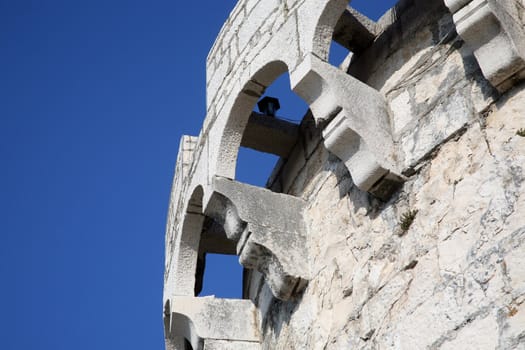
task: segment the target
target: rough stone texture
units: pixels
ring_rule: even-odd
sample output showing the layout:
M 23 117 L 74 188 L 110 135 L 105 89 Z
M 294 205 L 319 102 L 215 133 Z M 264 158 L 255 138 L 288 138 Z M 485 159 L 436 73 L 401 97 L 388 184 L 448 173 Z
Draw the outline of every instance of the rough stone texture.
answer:
M 306 247 L 306 233 L 302 215 L 305 202 L 298 198 L 277 193 L 227 179 L 216 177 L 213 182 L 214 191 L 204 213 L 223 226 L 227 237 L 237 243 L 237 253 L 240 262 L 244 267 L 262 272 L 274 295 L 280 299 L 287 300 L 303 289 L 309 276 Z
M 228 345 L 227 349 L 253 348 L 260 342 L 260 336 L 258 329 L 259 316 L 258 311 L 249 300 L 229 300 L 210 297 L 198 298 L 181 296 L 172 298 L 165 311 L 165 332 L 168 338 L 174 343 L 180 342 L 181 337 L 187 339 L 194 349 L 217 349 L 221 344 Z
M 524 21 L 525 7 L 520 1 L 510 0 L 445 0 L 446 4 L 454 14 L 453 16 L 458 32 L 474 52 L 485 77 L 502 92 L 513 86 L 513 80 L 525 78 L 525 36 Z
M 210 227 L 220 226 L 219 234 L 228 251 L 234 243 L 245 267 L 243 297 L 253 303 L 259 318 L 251 324 L 250 332 L 261 337 L 245 345 L 231 335 L 193 343 L 200 349 L 525 349 L 525 139 L 518 130 L 525 129 L 525 85 L 516 77 L 506 80 L 505 90 L 489 79 L 471 45 L 458 34 L 456 23 L 443 0 L 402 0 L 375 24 L 362 20 L 356 28 L 357 15 L 345 19 L 348 0 L 243 0 L 237 4 L 208 57 L 208 113 L 199 138 L 182 139 L 168 216 L 166 246 L 165 302 L 185 296 L 190 311 L 202 303 L 194 294 L 198 257 L 207 249 L 213 251 Z M 255 125 L 252 109 L 270 82 L 288 69 L 292 84 L 311 107 L 298 128 L 288 125 L 281 129 L 275 123 Z M 264 190 L 233 181 L 238 147 L 242 144 L 269 151 L 268 143 L 242 139 L 262 127 L 282 142 L 271 149 L 282 156 Z M 345 60 L 344 71 L 326 65 L 329 44 L 332 34 L 347 41 L 356 33 L 367 36 L 354 44 L 360 49 Z M 388 179 L 393 190 L 384 196 L 371 195 L 370 176 L 360 179 L 358 170 L 374 169 L 371 165 L 383 156 L 389 160 L 380 163 L 387 173 L 393 169 L 400 178 Z M 275 271 L 276 261 L 284 261 L 288 272 L 298 268 L 302 288 L 296 290 L 282 271 Z M 209 321 L 209 330 L 219 329 L 215 317 L 187 311 L 195 322 Z M 515 6 L 519 21 L 523 21 L 524 1 L 504 0 L 502 6 Z M 338 121 L 347 129 L 336 129 L 337 143 L 324 140 Z M 455 13 L 471 0 L 446 1 Z M 372 145 L 373 153 L 347 151 L 356 145 Z M 167 331 L 168 349 L 185 349 L 184 343 L 175 343 Z M 234 325 L 246 319 L 241 311 L 227 322 Z M 204 338 L 193 328 L 186 337 L 191 340 Z M 372 100 L 377 102 L 369 119 L 365 112 Z M 503 29 L 514 27 L 498 16 Z M 251 226 L 253 245 L 246 243 Z M 242 255 L 248 245 L 249 255 Z
M 525 102 L 525 88 L 521 86 L 493 105 L 488 115 L 470 124 L 462 135 L 442 145 L 389 203 L 381 203 L 354 187 L 344 167 L 321 146 L 310 156 L 298 177 L 306 176 L 298 192 L 310 203 L 305 215 L 309 229 L 310 255 L 314 277 L 297 303 L 282 303 L 272 298 L 269 306 L 263 306 L 263 348 L 270 349 L 490 349 L 506 349 L 525 348 L 524 302 L 525 298 L 525 198 L 523 166 L 525 162 L 525 139 L 515 133 L 524 124 Z M 410 209 L 419 210 L 408 232 L 400 233 L 400 216 Z M 260 306 L 268 303 L 264 289 L 258 289 L 250 295 Z M 251 283 L 258 284 L 257 276 L 252 276 Z M 307 169 L 312 175 L 304 175 Z
M 360 52 L 370 46 L 375 38 L 376 34 L 376 24 L 367 17 L 350 7 L 348 7 L 344 12 L 338 22 L 334 30 L 333 39 L 335 41 L 352 52 Z
M 273 117 L 260 114 L 253 112 L 245 129 L 241 143 L 241 146 L 254 149 L 258 151 L 277 155 L 286 158 L 297 141 L 298 131 L 298 125 Z

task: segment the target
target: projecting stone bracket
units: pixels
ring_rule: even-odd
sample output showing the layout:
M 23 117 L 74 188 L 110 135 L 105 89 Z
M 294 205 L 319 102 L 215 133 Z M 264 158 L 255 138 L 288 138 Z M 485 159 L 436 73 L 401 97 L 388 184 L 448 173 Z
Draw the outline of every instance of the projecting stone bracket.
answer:
M 166 344 L 166 349 L 173 350 L 186 350 L 185 341 L 189 342 L 194 350 L 215 349 L 244 350 L 255 350 L 260 348 L 259 319 L 259 313 L 251 301 L 246 300 L 221 299 L 213 297 L 197 297 L 177 296 L 170 299 L 166 304 L 164 312 L 164 320 Z
M 505 91 L 514 85 L 515 81 L 525 78 L 525 33 L 524 24 L 525 10 L 524 6 L 519 4 L 519 0 L 445 0 L 445 3 L 453 14 L 453 18 L 458 33 L 472 50 L 486 79 L 501 92 Z
M 274 154 L 284 158 L 288 156 L 297 141 L 299 133 L 299 126 L 290 122 L 270 116 L 252 112 L 243 134 L 241 142 L 241 146 L 257 150 L 258 151 Z
M 333 35 L 333 39 L 338 43 L 353 53 L 357 53 L 361 52 L 370 46 L 376 37 L 376 23 L 354 9 L 348 6 L 341 16 L 334 29 Z
M 403 180 L 395 165 L 395 150 L 390 129 L 390 124 L 387 105 L 385 100 L 379 92 L 342 71 L 310 54 L 291 75 L 293 90 L 307 101 L 318 124 L 329 123 L 323 131 L 324 143 L 327 149 L 343 161 L 349 171 L 356 186 L 362 190 L 367 191 L 380 198 L 386 199 Z
M 309 278 L 309 271 L 307 261 L 305 227 L 302 216 L 305 203 L 302 199 L 287 195 L 272 192 L 266 189 L 248 185 L 216 176 L 213 180 L 213 191 L 204 213 L 223 225 L 226 236 L 237 243 L 237 252 L 241 264 L 248 269 L 254 269 L 264 274 L 266 281 L 275 297 L 284 300 L 288 300 L 302 290 L 306 285 Z
M 361 189 L 370 192 L 375 196 L 384 200 L 388 199 L 392 192 L 396 190 L 403 180 L 401 177 L 392 172 L 386 167 L 381 166 L 374 155 L 368 148 L 367 143 L 349 127 L 348 120 L 342 110 L 328 125 L 323 131 L 324 145 L 333 153 L 344 162 L 346 167 L 349 171 L 355 184 Z

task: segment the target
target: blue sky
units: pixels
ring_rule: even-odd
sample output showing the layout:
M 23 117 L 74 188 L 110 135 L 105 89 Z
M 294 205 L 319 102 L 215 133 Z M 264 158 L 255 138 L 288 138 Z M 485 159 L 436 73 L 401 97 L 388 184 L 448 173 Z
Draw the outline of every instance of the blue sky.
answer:
M 178 144 L 181 134 L 197 135 L 205 115 L 205 59 L 222 24 L 235 4 L 234 0 L 187 2 L 173 1 L 93 0 L 88 2 L 71 0 L 0 0 L 0 154 L 3 165 L 0 175 L 0 272 L 1 280 L 0 349 L 163 349 L 162 298 L 165 219 Z M 243 181 L 261 183 L 272 165 L 273 158 L 266 157 L 264 169 L 255 168 L 253 154 L 241 153 L 238 175 Z M 367 5 L 367 0 L 357 0 L 352 4 L 373 17 L 395 1 L 383 0 Z M 241 290 L 238 284 L 222 282 L 206 287 L 204 294 L 233 295 Z M 270 93 L 278 95 L 291 110 L 307 108 L 279 87 L 287 82 L 283 78 Z M 240 273 L 240 268 L 232 270 L 232 264 L 210 259 L 206 271 L 223 271 L 227 279 Z

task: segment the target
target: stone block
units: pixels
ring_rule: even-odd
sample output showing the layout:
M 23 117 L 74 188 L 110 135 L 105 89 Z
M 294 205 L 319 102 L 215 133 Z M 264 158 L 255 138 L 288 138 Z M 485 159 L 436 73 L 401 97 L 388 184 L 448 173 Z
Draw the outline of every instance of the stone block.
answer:
M 523 348 L 524 262 L 522 256 L 524 201 L 523 170 L 525 138 L 519 135 L 523 126 L 523 85 L 519 85 L 524 9 L 522 0 L 446 0 L 455 21 L 441 0 L 401 0 L 374 25 L 347 9 L 348 0 L 302 0 L 268 1 L 240 0 L 221 32 L 208 60 L 208 113 L 200 137 L 181 149 L 174 182 L 167 224 L 165 299 L 173 303 L 165 318 L 167 349 L 185 349 L 185 338 L 197 349 L 374 349 Z M 196 261 L 203 252 L 236 253 L 245 269 L 243 295 L 254 302 L 194 297 Z M 294 90 L 310 105 L 311 113 L 299 128 L 252 113 L 255 104 L 268 85 L 288 69 Z M 271 184 L 274 191 L 285 191 L 293 196 L 234 182 L 237 153 L 241 145 L 284 156 Z M 348 63 L 351 76 L 325 62 L 331 39 L 342 41 L 356 53 Z M 415 221 L 403 237 L 396 235 L 401 214 L 410 209 L 419 210 Z M 389 198 L 387 182 L 402 184 L 401 189 Z M 513 86 L 501 99 L 489 81 L 502 91 Z M 200 201 L 191 201 L 195 189 L 201 189 Z M 379 201 L 362 190 L 389 201 Z M 498 51 L 488 58 L 489 48 Z M 400 179 L 399 172 L 411 177 Z
M 334 29 L 333 38 L 335 41 L 352 52 L 358 53 L 365 49 L 371 45 L 376 36 L 376 23 L 354 9 L 350 7 L 348 7 L 341 16 Z
M 244 184 L 224 178 L 216 177 L 213 180 L 213 192 L 204 212 L 222 225 L 228 238 L 237 242 L 237 252 L 241 264 L 247 268 L 257 270 L 263 273 L 268 284 L 277 298 L 286 300 L 303 290 L 309 277 L 306 246 L 306 235 L 303 217 L 305 201 L 289 195 L 274 193 L 269 190 Z
M 253 112 L 250 117 L 242 138 L 241 146 L 253 149 L 262 152 L 274 154 L 283 157 L 287 157 L 298 139 L 299 129 L 298 125 L 278 118 Z
M 243 300 L 220 299 L 212 297 L 191 297 L 175 296 L 170 299 L 165 311 L 166 338 L 175 343 L 180 343 L 180 339 L 186 339 L 195 350 L 210 349 L 216 349 L 217 342 L 227 343 L 230 347 L 225 349 L 239 349 L 244 345 L 248 349 L 257 349 L 261 339 L 259 331 L 259 313 L 251 301 Z
M 525 32 L 523 18 L 523 5 L 519 6 L 519 0 L 446 0 L 445 2 L 453 14 L 454 20 L 458 33 L 470 47 L 476 57 L 485 77 L 501 92 L 505 91 L 514 85 L 514 81 L 525 78 Z
M 306 58 L 303 62 L 291 75 L 293 90 L 308 103 L 317 122 L 330 122 L 323 132 L 326 147 L 345 163 L 357 187 L 365 191 L 370 191 L 385 176 L 391 172 L 394 182 L 401 182 L 395 163 L 395 153 L 388 115 L 388 108 L 384 99 L 378 92 L 318 58 L 312 56 Z

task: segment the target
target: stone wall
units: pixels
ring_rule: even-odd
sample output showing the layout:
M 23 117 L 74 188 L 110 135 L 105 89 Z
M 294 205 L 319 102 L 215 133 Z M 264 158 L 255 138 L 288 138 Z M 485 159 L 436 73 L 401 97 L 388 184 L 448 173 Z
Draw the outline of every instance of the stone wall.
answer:
M 249 295 L 259 306 L 263 315 L 264 349 L 351 349 L 355 348 L 436 349 L 504 349 L 525 348 L 525 198 L 523 166 L 525 162 L 525 138 L 515 134 L 524 124 L 525 102 L 525 88 L 520 86 L 492 105 L 488 111 L 463 129 L 460 135 L 446 142 L 421 165 L 418 171 L 388 203 L 378 201 L 353 186 L 351 178 L 342 163 L 320 146 L 309 156 L 290 189 L 304 196 L 309 204 L 305 214 L 309 229 L 309 254 L 313 268 L 313 277 L 305 291 L 296 301 L 283 302 L 273 298 L 267 287 L 249 288 Z M 407 230 L 402 230 L 403 214 L 417 210 L 414 221 Z M 249 285 L 261 285 L 260 275 L 253 273 Z
M 458 0 L 401 1 L 375 24 L 346 8 L 346 1 L 239 1 L 208 57 L 208 114 L 200 137 L 182 139 L 167 223 L 164 325 L 168 349 L 378 349 L 525 349 L 525 85 L 523 81 L 523 32 L 525 12 L 524 1 Z M 206 252 L 236 252 L 245 268 L 244 300 L 199 299 L 194 292 L 202 275 L 198 262 Z M 264 151 L 269 146 L 241 140 L 246 135 L 262 132 L 281 146 L 275 152 L 281 156 L 264 190 L 233 181 L 237 149 L 243 144 Z M 292 87 L 311 107 L 299 127 L 250 112 L 267 85 L 288 69 Z M 348 44 L 354 51 L 338 69 L 325 65 L 330 39 L 345 41 L 355 33 L 361 38 Z M 496 63 L 487 56 L 487 46 L 508 50 Z M 471 28 L 492 28 L 473 36 Z M 282 58 L 279 47 L 291 48 Z M 298 139 L 291 147 L 290 134 Z

